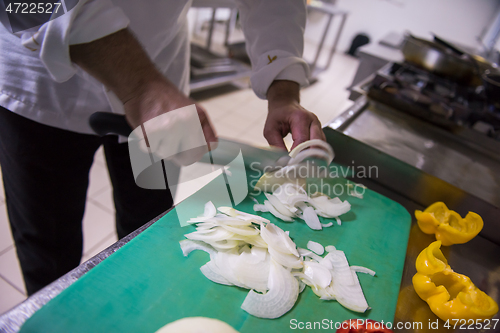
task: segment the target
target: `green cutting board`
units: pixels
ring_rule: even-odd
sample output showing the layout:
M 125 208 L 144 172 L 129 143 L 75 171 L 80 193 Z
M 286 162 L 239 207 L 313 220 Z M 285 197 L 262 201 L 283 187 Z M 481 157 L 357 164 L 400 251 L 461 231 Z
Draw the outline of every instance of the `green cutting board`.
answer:
M 226 322 L 241 332 L 268 332 L 313 331 L 309 329 L 300 330 L 301 325 L 315 325 L 316 329 L 334 329 L 335 324 L 351 318 L 369 318 L 385 322 L 393 320 L 400 286 L 411 220 L 409 213 L 399 204 L 375 192 L 367 190 L 363 200 L 342 195 L 340 199 L 348 199 L 352 206 L 351 211 L 342 216 L 342 224 L 316 231 L 310 229 L 301 220 L 291 223 L 281 222 L 268 213 L 261 214 L 283 229 L 289 231 L 297 246 L 305 248 L 308 241 L 313 240 L 324 245 L 334 245 L 345 252 L 350 264 L 368 267 L 376 271 L 376 277 L 357 273 L 370 309 L 362 315 L 343 308 L 337 301 L 321 301 L 307 286 L 290 312 L 277 319 L 262 319 L 251 316 L 240 308 L 249 290 L 209 282 L 198 269 L 209 260 L 209 255 L 201 251 L 194 251 L 187 257 L 183 256 L 179 246 L 184 234 L 194 230 L 194 226 L 180 228 L 175 209 L 188 208 L 196 216 L 203 212 L 204 203 L 214 197 L 214 188 L 210 183 L 90 271 L 35 313 L 22 327 L 21 332 L 153 332 L 168 323 L 184 317 L 201 316 L 216 318 Z M 251 213 L 254 202 L 248 197 L 235 208 Z M 326 191 L 336 185 L 338 189 L 346 183 L 345 179 L 331 179 L 326 182 Z M 265 197 L 261 194 L 256 198 L 262 203 Z

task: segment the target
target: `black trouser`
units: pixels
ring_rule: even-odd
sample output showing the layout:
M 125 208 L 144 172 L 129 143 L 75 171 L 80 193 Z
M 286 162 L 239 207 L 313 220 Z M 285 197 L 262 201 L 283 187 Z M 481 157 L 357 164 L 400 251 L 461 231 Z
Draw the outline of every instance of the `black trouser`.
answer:
M 119 239 L 123 237 L 166 210 L 172 206 L 173 201 L 169 191 L 161 190 L 148 190 L 140 188 L 135 184 L 130 163 L 127 143 L 119 144 L 115 135 L 102 138 L 92 135 L 80 134 L 40 124 L 0 107 L 0 163 L 2 170 L 8 215 L 28 294 L 32 294 L 78 265 L 82 255 L 82 220 L 84 212 L 90 170 L 96 150 L 103 144 L 110 177 L 114 189 L 113 194 L 116 210 L 116 226 Z

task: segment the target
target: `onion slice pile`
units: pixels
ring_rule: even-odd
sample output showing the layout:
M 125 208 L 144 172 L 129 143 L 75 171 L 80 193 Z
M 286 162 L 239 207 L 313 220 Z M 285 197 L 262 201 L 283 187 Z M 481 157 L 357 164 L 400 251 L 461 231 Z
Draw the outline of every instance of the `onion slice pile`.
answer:
M 346 213 L 351 209 L 351 205 L 347 200 L 343 201 L 338 198 L 331 199 L 326 195 L 319 193 L 313 197 L 308 196 L 304 189 L 294 183 L 286 182 L 276 188 L 272 194 L 268 193 L 264 193 L 268 200 L 265 200 L 263 205 L 256 203 L 253 208 L 255 212 L 269 212 L 282 221 L 292 222 L 294 218 L 301 218 L 312 230 L 320 230 L 325 227 L 333 226 L 333 222 L 322 224 L 317 216 L 328 218 L 335 218 L 338 225 L 342 225 L 339 216 Z
M 305 284 L 310 286 L 315 294 L 324 300 L 336 300 L 343 306 L 353 311 L 364 313 L 369 307 L 364 296 L 361 286 L 357 277 L 356 272 L 366 273 L 374 276 L 375 272 L 367 268 L 359 266 L 350 266 L 344 252 L 336 249 L 331 245 L 326 247 L 328 254 L 323 258 L 303 249 L 299 249 L 299 253 L 309 260 L 304 262 L 304 273 L 295 273 Z
M 251 290 L 248 294 L 241 306 L 242 309 L 257 317 L 273 319 L 280 317 L 289 311 L 294 305 L 297 299 L 299 292 L 299 281 L 286 269 L 280 264 L 273 260 L 271 262 L 269 273 L 269 291 L 264 294 L 259 294 Z
M 197 230 L 184 236 L 189 239 L 180 242 L 183 253 L 186 257 L 192 250 L 202 250 L 210 254 L 210 261 L 200 268 L 201 272 L 211 281 L 225 285 L 232 285 L 251 290 L 243 303 L 242 308 L 252 315 L 264 318 L 276 318 L 281 316 L 292 308 L 296 301 L 300 290 L 305 285 L 290 273 L 292 269 L 301 270 L 303 266 L 303 261 L 294 243 L 286 232 L 262 217 L 239 211 L 229 207 L 220 207 L 216 209 L 210 201 L 205 206 L 205 211 L 203 215 L 197 218 L 193 218 L 189 222 L 196 225 Z
M 211 202 L 205 205 L 205 213 L 200 217 L 192 219 L 196 225 L 196 231 L 185 235 L 188 239 L 180 241 L 181 250 L 186 257 L 192 250 L 201 250 L 210 254 L 210 260 L 199 269 L 209 280 L 219 284 L 236 286 L 250 290 L 241 307 L 250 314 L 263 318 L 277 318 L 285 314 L 293 307 L 305 285 L 309 285 L 317 295 L 326 300 L 336 300 L 345 307 L 354 311 L 364 312 L 368 307 L 355 272 L 360 272 L 374 275 L 375 272 L 360 266 L 349 266 L 343 252 L 330 245 L 324 248 L 321 244 L 311 241 L 307 245 L 310 250 L 298 248 L 287 232 L 263 218 L 227 207 L 218 207 L 219 215 Z M 329 253 L 325 257 L 321 257 L 325 250 Z

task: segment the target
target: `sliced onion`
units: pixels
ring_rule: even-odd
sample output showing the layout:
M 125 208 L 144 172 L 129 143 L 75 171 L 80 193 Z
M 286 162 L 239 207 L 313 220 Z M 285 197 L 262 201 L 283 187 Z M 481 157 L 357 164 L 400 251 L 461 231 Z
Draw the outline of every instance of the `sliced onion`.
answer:
M 221 275 L 225 278 L 231 283 L 237 286 L 248 289 L 248 287 L 237 278 L 234 271 L 231 267 L 231 261 L 233 257 L 240 257 L 235 248 L 231 251 L 219 251 L 214 257 L 213 262 L 219 271 Z
M 303 262 L 298 258 L 290 254 L 286 254 L 277 250 L 276 249 L 272 247 L 268 247 L 268 250 L 270 254 L 272 259 L 273 259 L 278 263 L 288 268 L 302 268 L 303 266 Z
M 363 199 L 363 194 L 356 191 L 356 188 L 359 187 L 363 188 L 365 191 L 367 187 L 365 185 L 361 184 L 356 184 L 348 183 L 347 185 L 348 189 L 347 194 L 348 192 L 348 195 L 358 198 Z
M 259 294 L 251 290 L 248 294 L 241 306 L 241 308 L 250 314 L 262 318 L 267 318 L 272 319 L 280 317 L 286 313 L 292 308 L 296 301 L 299 293 L 299 288 L 297 279 L 291 275 L 289 271 L 277 263 L 271 260 L 268 285 L 270 290 L 264 294 Z
M 310 198 L 305 195 L 299 194 L 295 194 L 297 195 L 293 195 L 288 198 L 288 202 L 287 203 L 292 206 L 295 206 L 302 203 L 310 202 Z
M 376 274 L 376 272 L 372 270 L 362 266 L 350 266 L 351 270 L 355 272 L 358 272 L 368 274 L 372 276 L 375 276 Z
M 289 154 L 291 158 L 293 158 L 297 156 L 297 154 L 303 150 L 312 146 L 318 146 L 323 148 L 328 151 L 328 152 L 332 157 L 333 160 L 334 154 L 332 147 L 329 144 L 322 140 L 316 139 L 313 140 L 310 140 L 302 143 L 295 147 Z
M 212 261 L 209 261 L 204 265 L 200 267 L 200 272 L 201 270 L 202 274 L 210 280 L 216 283 L 226 285 L 234 285 L 228 281 L 224 276 L 220 274 L 220 270 L 214 265 Z
M 324 247 L 320 244 L 316 242 L 312 241 L 308 241 L 307 246 L 308 249 L 319 255 L 323 255 L 324 251 Z
M 333 156 L 331 155 L 326 151 L 322 149 L 312 148 L 305 150 L 298 153 L 295 157 L 290 159 L 289 164 L 290 165 L 296 164 L 300 163 L 306 159 L 312 157 L 317 157 L 317 158 L 325 160 L 329 165 L 333 159 Z
M 216 252 L 213 247 L 203 242 L 190 240 L 186 239 L 179 242 L 182 251 L 184 256 L 188 256 L 191 251 L 196 250 L 201 250 L 207 252 L 212 257 Z
M 323 259 L 319 261 L 319 265 L 320 264 L 324 267 L 330 270 L 334 269 L 333 268 L 333 266 L 331 262 L 328 258 L 321 258 Z
M 335 246 L 331 245 L 329 245 L 325 247 L 325 250 L 328 252 L 333 252 L 337 250 Z
M 308 257 L 318 262 L 322 260 L 324 259 L 322 257 L 317 255 L 313 252 L 309 250 L 301 248 L 297 248 L 298 251 L 300 255 L 304 257 Z
M 358 193 L 354 191 L 352 191 L 348 192 L 349 195 L 353 197 L 360 198 L 358 199 L 363 199 L 363 197 L 364 199 L 363 194 Z
M 209 244 L 217 250 L 219 251 L 224 250 L 228 250 L 233 249 L 241 245 L 241 242 L 237 240 L 231 239 L 232 240 L 227 240 L 213 241 L 209 243 Z
M 303 292 L 305 290 L 306 284 L 301 280 L 297 278 L 298 279 L 299 287 L 299 294 Z
M 246 227 L 238 227 L 227 225 L 222 225 L 220 226 L 227 230 L 234 233 L 235 234 L 246 236 L 254 236 L 259 234 L 260 233 L 258 229 Z
M 337 301 L 345 307 L 353 311 L 364 313 L 369 308 L 365 298 L 358 279 L 356 273 L 351 270 L 345 256 L 344 252 L 337 250 L 328 254 L 325 258 L 329 258 L 333 266 L 332 275 L 332 289 Z
M 321 197 L 312 198 L 310 202 L 315 208 L 328 217 L 336 217 L 343 214 L 347 213 L 351 209 L 351 205 L 347 200 L 341 203 L 337 203 L 338 201 L 333 199 L 329 199 L 324 196 L 319 196 Z
M 211 202 L 213 201 L 208 201 L 205 205 L 203 217 L 207 217 L 212 218 L 210 217 L 215 217 L 215 216 L 217 212 L 215 205 Z
M 256 204 L 253 206 L 253 210 L 257 212 L 269 212 L 269 210 L 265 205 L 261 204 Z
M 332 280 L 332 275 L 329 269 L 325 267 L 318 263 L 311 261 L 305 261 L 304 264 L 304 274 L 309 277 L 310 281 L 320 288 L 325 288 L 329 286 Z
M 237 217 L 244 220 L 250 220 L 255 222 L 259 224 L 262 222 L 266 223 L 270 222 L 269 220 L 257 215 L 251 214 L 237 210 L 233 208 L 229 207 L 220 207 L 217 209 L 227 215 L 228 215 L 232 216 L 229 214 L 235 215 L 232 217 Z
M 214 230 L 209 233 L 198 233 L 197 231 L 187 234 L 183 235 L 187 238 L 193 240 L 197 240 L 207 242 L 225 240 L 229 239 L 235 234 L 219 227 L 213 229 L 211 230 Z
M 270 264 L 271 257 L 265 249 L 250 250 L 247 246 L 247 251 L 242 252 L 238 257 L 229 261 L 230 266 L 233 270 L 235 277 L 249 288 L 262 292 L 266 292 L 268 289 L 268 283 Z
M 253 245 L 257 247 L 264 248 L 265 250 L 268 246 L 266 242 L 264 241 L 260 235 L 252 236 L 246 236 L 236 235 L 236 234 L 231 238 L 234 240 L 239 240 L 245 243 Z
M 303 210 L 303 214 L 302 218 L 311 229 L 316 230 L 321 230 L 322 228 L 321 222 L 320 222 L 318 217 L 314 210 L 315 209 L 311 207 L 307 207 Z
M 266 193 L 264 193 L 266 197 L 276 210 L 281 214 L 289 217 L 293 217 L 294 215 L 290 210 L 290 209 L 283 204 L 277 197 L 272 194 Z
M 342 202 L 342 200 L 338 197 L 334 197 L 336 198 L 329 199 L 330 202 L 334 204 L 341 204 Z
M 245 227 L 248 227 L 252 225 L 252 221 L 239 219 L 235 218 L 226 217 L 224 218 L 219 218 L 216 223 L 217 225 L 222 226 Z
M 181 249 L 186 256 L 193 250 L 197 249 L 209 252 L 211 260 L 199 269 L 207 278 L 216 283 L 251 289 L 241 308 L 253 315 L 265 318 L 276 318 L 289 311 L 295 302 L 298 294 L 306 285 L 310 285 L 314 293 L 322 299 L 331 300 L 335 299 L 345 307 L 354 311 L 364 312 L 368 307 L 355 272 L 361 272 L 374 275 L 374 271 L 358 266 L 349 267 L 345 254 L 331 245 L 324 248 L 321 244 L 311 241 L 306 245 L 310 250 L 297 248 L 288 233 L 262 217 L 238 211 L 230 207 L 219 207 L 220 214 L 216 214 L 212 203 L 206 203 L 205 216 L 197 218 L 197 231 L 184 235 L 189 239 L 180 242 Z M 314 208 L 302 201 L 297 203 L 296 215 L 302 213 L 301 217 L 312 227 L 322 226 Z M 263 206 L 276 215 L 284 213 L 290 209 L 286 202 L 280 201 L 288 199 L 277 195 L 266 195 L 267 199 Z M 346 205 L 339 199 L 329 199 L 324 196 L 316 202 L 316 206 Z M 303 196 L 302 190 L 293 185 L 283 185 L 282 189 L 290 188 L 296 196 Z M 329 252 L 324 258 L 314 252 L 323 254 L 325 250 Z M 311 260 L 304 262 L 304 257 Z
M 320 296 L 320 299 L 323 300 L 336 300 L 333 290 L 331 286 L 327 286 L 329 287 L 322 289 L 317 289 L 312 291 L 314 291 L 316 295 Z
M 277 211 L 274 207 L 270 202 L 266 200 L 264 203 L 265 206 L 269 211 L 272 214 L 276 217 L 284 221 L 291 222 L 294 220 L 290 217 L 284 215 Z
M 336 219 L 336 221 L 339 226 L 342 224 L 341 220 L 338 216 L 334 218 Z
M 295 256 L 295 257 L 299 257 L 299 252 L 297 251 L 295 243 L 290 239 L 289 235 L 285 233 L 282 229 L 276 226 L 275 224 L 270 223 L 265 226 L 261 226 L 261 236 L 268 246 L 273 248 L 285 254 L 291 254 Z

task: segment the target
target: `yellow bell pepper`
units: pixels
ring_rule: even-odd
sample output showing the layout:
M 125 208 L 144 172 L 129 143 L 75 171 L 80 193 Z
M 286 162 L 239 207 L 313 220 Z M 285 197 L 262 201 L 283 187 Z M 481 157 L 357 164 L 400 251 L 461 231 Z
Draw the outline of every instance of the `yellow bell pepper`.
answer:
M 466 243 L 477 235 L 482 229 L 484 224 L 482 218 L 477 213 L 469 212 L 464 219 L 453 210 L 449 210 L 443 202 L 436 202 L 423 211 L 417 210 L 415 212 L 415 217 L 420 228 L 424 233 L 431 234 L 435 234 L 437 240 L 442 240 L 442 245 L 447 246 L 454 244 L 459 244 Z
M 419 254 L 416 261 L 416 266 L 417 272 L 413 277 L 412 281 L 416 292 L 420 298 L 427 302 L 432 312 L 444 321 L 456 319 L 477 320 L 483 320 L 492 318 L 499 310 L 498 305 L 493 299 L 475 286 L 467 276 L 454 272 L 449 265 L 441 250 L 441 241 L 438 240 L 432 243 Z

